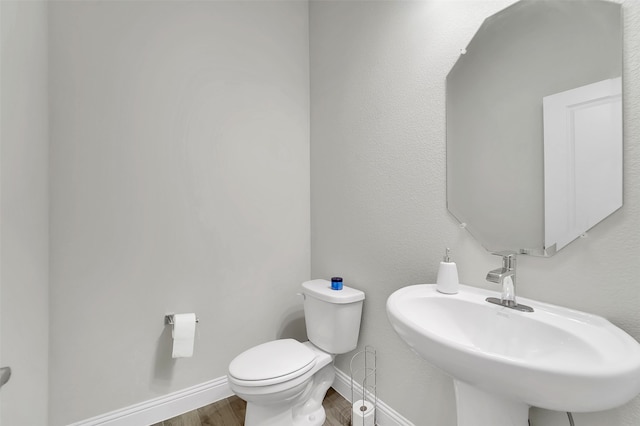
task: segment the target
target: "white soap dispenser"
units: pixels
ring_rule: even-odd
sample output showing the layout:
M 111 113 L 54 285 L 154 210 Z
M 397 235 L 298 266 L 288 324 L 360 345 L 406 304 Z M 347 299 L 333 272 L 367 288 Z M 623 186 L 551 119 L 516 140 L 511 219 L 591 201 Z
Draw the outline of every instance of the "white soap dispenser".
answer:
M 454 294 L 458 293 L 459 280 L 456 263 L 451 261 L 450 256 L 450 249 L 446 248 L 446 253 L 443 260 L 440 264 L 437 276 L 437 290 L 442 293 L 447 294 Z

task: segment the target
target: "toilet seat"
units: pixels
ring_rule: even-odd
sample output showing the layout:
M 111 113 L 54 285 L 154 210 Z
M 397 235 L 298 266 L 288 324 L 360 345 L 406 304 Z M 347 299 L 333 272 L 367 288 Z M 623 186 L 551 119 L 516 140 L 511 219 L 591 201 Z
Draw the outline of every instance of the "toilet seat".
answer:
M 229 376 L 235 384 L 250 387 L 268 386 L 292 380 L 305 374 L 316 365 L 316 353 L 304 344 L 292 339 L 281 339 L 262 344 L 249 349 L 237 356 L 229 365 Z

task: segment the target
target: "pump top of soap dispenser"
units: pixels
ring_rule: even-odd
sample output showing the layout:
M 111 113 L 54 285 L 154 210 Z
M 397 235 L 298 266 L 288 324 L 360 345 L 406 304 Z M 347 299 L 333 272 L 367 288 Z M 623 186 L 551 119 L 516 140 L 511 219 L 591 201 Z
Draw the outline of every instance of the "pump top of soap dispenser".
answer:
M 443 257 L 443 261 L 447 263 L 449 263 L 451 262 L 450 257 L 450 248 L 446 248 L 445 256 Z

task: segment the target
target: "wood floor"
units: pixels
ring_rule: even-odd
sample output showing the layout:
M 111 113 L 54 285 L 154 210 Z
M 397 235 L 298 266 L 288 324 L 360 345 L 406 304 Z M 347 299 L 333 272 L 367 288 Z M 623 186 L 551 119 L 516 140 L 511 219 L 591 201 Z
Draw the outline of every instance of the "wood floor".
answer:
M 246 403 L 235 395 L 231 397 L 201 408 L 151 426 L 243 426 Z M 345 399 L 332 388 L 330 388 L 323 402 L 327 418 L 323 426 L 348 426 L 350 423 L 351 409 L 349 402 Z

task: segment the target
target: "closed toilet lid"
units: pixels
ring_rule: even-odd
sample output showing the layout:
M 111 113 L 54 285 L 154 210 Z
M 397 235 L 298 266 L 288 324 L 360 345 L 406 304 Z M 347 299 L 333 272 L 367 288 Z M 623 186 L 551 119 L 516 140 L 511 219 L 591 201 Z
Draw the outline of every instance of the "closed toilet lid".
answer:
M 247 350 L 236 357 L 229 365 L 229 374 L 235 378 L 244 381 L 253 381 L 260 382 L 267 381 L 271 384 L 295 378 L 310 370 L 315 364 L 316 354 L 306 346 L 294 339 L 281 339 L 259 345 Z

